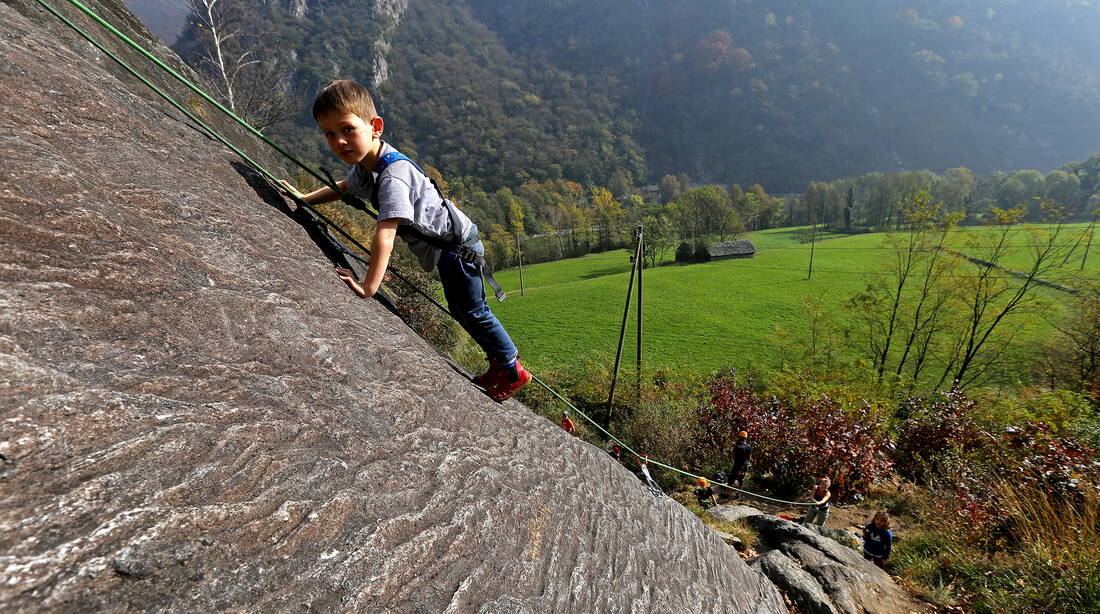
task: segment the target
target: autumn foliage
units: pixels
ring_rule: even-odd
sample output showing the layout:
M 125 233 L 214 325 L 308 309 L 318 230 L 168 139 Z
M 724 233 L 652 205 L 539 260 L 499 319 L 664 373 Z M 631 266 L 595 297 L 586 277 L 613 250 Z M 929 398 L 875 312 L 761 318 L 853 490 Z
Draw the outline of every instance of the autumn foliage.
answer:
M 719 376 L 710 383 L 711 401 L 699 409 L 698 423 L 705 434 L 701 439 L 711 450 L 728 450 L 741 430 L 747 431 L 754 449 L 752 457 L 753 474 L 766 479 L 780 492 L 794 492 L 808 486 L 816 477 L 829 476 L 834 482 L 838 496 L 861 490 L 877 479 L 890 474 L 892 462 L 888 457 L 892 444 L 887 432 L 885 419 L 867 403 L 848 408 L 826 396 L 802 396 L 782 401 L 776 397 L 761 398 L 731 378 Z

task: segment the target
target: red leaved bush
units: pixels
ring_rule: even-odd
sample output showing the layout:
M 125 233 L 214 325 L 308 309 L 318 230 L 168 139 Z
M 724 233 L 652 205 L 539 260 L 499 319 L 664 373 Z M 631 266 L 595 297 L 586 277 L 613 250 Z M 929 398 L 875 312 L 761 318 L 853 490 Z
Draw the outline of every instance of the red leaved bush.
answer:
M 754 475 L 766 477 L 778 491 L 790 493 L 809 486 L 817 477 L 828 476 L 833 479 L 837 496 L 860 491 L 872 482 L 889 474 L 892 464 L 888 457 L 892 444 L 885 427 L 885 420 L 868 404 L 848 409 L 826 396 L 800 397 L 784 402 L 775 397 L 762 399 L 730 377 L 719 376 L 710 382 L 711 401 L 699 409 L 696 422 L 704 431 L 698 439 L 704 449 L 698 451 L 711 455 L 719 455 L 728 462 L 730 448 L 741 430 L 748 431 L 750 443 L 754 446 L 751 461 Z
M 1007 429 L 1004 435 L 999 462 L 1005 474 L 1014 476 L 1018 481 L 1036 483 L 1061 493 L 1071 493 L 1083 488 L 1100 488 L 1100 453 L 1072 437 L 1055 435 L 1049 425 L 1039 422 L 1028 422 L 1022 426 Z
M 924 479 L 941 474 L 945 460 L 984 450 L 989 451 L 996 445 L 996 438 L 977 424 L 973 418 L 975 403 L 960 390 L 954 389 L 944 394 L 941 400 L 930 403 L 925 399 L 914 398 L 906 399 L 901 408 L 901 414 L 907 416 L 900 433 L 894 456 L 899 472 L 911 479 Z
M 1096 451 L 1072 437 L 1055 434 L 1049 425 L 1039 422 L 1029 422 L 1019 427 L 1009 427 L 1000 437 L 978 424 L 975 419 L 975 402 L 956 389 L 944 394 L 942 399 L 932 403 L 919 399 L 908 399 L 902 408 L 907 418 L 902 426 L 894 458 L 902 474 L 911 478 L 938 477 L 948 486 L 965 486 L 966 481 L 959 473 L 961 468 L 982 468 L 1015 480 L 1039 483 L 1049 488 L 1074 490 L 1084 482 L 1095 484 L 1100 475 L 1100 457 Z

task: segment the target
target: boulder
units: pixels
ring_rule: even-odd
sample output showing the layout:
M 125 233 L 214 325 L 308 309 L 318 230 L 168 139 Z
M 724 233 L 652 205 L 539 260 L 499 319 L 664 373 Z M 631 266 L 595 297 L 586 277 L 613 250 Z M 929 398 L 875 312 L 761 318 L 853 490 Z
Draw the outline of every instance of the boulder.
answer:
M 757 568 L 785 593 L 797 607 L 799 612 L 806 614 L 838 614 L 830 599 L 823 591 L 817 580 L 789 558 L 776 549 L 762 555 L 750 562 L 750 566 Z
M 734 505 L 719 505 L 709 509 L 705 512 L 715 519 L 726 522 L 734 522 L 742 520 L 750 516 L 762 515 L 764 513 L 759 510 L 748 506 Z
M 719 531 L 715 531 L 718 535 L 726 544 L 734 547 L 738 551 L 744 552 L 745 546 L 742 540 L 738 536 Z
M 775 586 L 737 559 L 717 536 L 680 505 L 654 496 L 607 454 L 570 436 L 516 402 L 494 404 L 379 303 L 356 299 L 332 273 L 332 262 L 290 214 L 291 207 L 261 188 L 233 156 L 31 1 L 0 2 L 0 361 L 0 491 L 0 612 L 581 612 L 786 612 Z M 90 3 L 133 37 L 153 45 L 152 39 L 120 3 L 105 0 Z M 106 32 L 58 0 L 59 9 L 118 48 Z M 145 62 L 133 62 L 161 83 L 166 81 Z
M 834 540 L 845 546 L 858 549 L 862 549 L 862 541 L 860 533 L 854 533 L 848 529 L 840 529 L 814 524 L 800 526 L 820 535 Z
M 767 515 L 754 515 L 746 518 L 746 522 L 757 531 L 758 537 L 755 545 L 758 551 L 768 554 L 777 552 L 794 562 L 807 574 L 815 580 L 835 611 L 844 614 L 906 614 L 927 609 L 916 601 L 885 572 L 863 558 L 861 552 L 843 545 L 797 523 Z M 787 568 L 774 564 L 773 569 L 782 570 Z M 816 592 L 806 598 L 815 601 Z M 780 584 L 773 575 L 768 575 L 775 583 Z M 804 577 L 797 576 L 800 585 Z

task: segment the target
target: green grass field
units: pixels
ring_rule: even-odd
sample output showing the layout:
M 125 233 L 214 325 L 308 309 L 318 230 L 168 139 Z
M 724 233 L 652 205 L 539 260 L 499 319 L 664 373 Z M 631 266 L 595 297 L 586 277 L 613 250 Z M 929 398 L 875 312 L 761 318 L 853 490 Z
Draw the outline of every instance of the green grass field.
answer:
M 773 366 L 779 362 L 785 352 L 800 351 L 810 335 L 804 305 L 819 297 L 827 310 L 843 318 L 843 303 L 880 270 L 890 251 L 882 249 L 884 234 L 822 235 L 814 251 L 814 274 L 807 280 L 810 246 L 799 242 L 800 229 L 783 228 L 750 234 L 759 251 L 754 258 L 689 265 L 670 265 L 643 271 L 644 340 L 643 358 L 646 369 L 669 368 L 678 371 L 710 372 L 723 367 Z M 509 300 L 492 307 L 515 339 L 527 364 L 537 369 L 575 370 L 592 360 L 614 358 L 630 272 L 629 252 L 620 250 L 581 258 L 524 267 L 525 296 L 519 293 L 519 273 L 514 268 L 496 275 L 509 292 Z M 1040 335 L 1045 326 L 1033 316 L 1015 323 L 1021 339 Z M 635 294 L 624 356 L 627 365 L 633 365 L 636 298 Z M 1093 253 L 1087 269 L 1100 271 L 1100 253 Z

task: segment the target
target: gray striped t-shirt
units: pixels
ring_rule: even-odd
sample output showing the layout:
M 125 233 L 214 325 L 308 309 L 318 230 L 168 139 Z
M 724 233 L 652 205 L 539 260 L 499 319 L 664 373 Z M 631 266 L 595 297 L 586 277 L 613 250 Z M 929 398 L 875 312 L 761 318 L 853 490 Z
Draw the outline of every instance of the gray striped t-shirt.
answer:
M 401 160 L 391 164 L 380 174 L 372 170 L 368 172 L 359 165 L 353 166 L 346 177 L 348 191 L 369 202 L 375 180 L 379 182 L 378 197 L 378 220 L 399 219 L 402 226 L 410 226 L 427 236 L 450 242 L 470 237 L 476 228 L 470 219 L 449 201 L 445 201 L 427 177 L 408 161 Z M 407 242 L 424 270 L 431 271 L 435 266 L 441 254 L 440 250 L 425 242 L 409 238 Z M 397 150 L 383 141 L 380 156 Z M 456 220 L 459 225 L 457 232 L 454 227 Z

